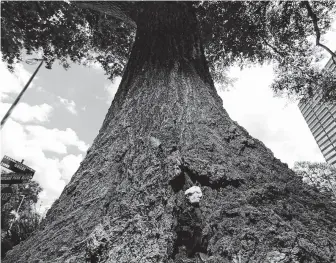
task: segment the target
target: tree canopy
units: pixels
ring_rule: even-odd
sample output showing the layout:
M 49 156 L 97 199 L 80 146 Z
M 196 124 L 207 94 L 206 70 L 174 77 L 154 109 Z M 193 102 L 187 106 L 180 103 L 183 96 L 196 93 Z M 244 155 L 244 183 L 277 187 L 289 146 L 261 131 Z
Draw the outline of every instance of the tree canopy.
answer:
M 335 72 L 322 70 L 316 65 L 322 58 L 320 51 L 326 50 L 336 62 L 336 55 L 331 49 L 323 44 L 322 37 L 330 28 L 336 8 L 335 1 L 237 1 L 233 2 L 221 1 L 203 2 L 191 2 L 198 18 L 205 53 L 213 79 L 219 83 L 225 83 L 227 79 L 225 72 L 230 65 L 237 64 L 243 67 L 252 63 L 273 63 L 276 75 L 272 88 L 277 92 L 283 92 L 300 97 L 307 96 L 312 97 L 322 88 L 323 101 L 336 101 L 336 81 Z M 126 64 L 136 32 L 137 17 L 138 11 L 146 7 L 147 2 L 59 2 L 7 1 L 1 3 L 1 23 L 2 31 L 1 46 L 2 58 L 12 71 L 14 64 L 23 60 L 23 51 L 28 53 L 39 52 L 47 62 L 47 67 L 51 68 L 53 61 L 58 60 L 67 69 L 71 62 L 85 64 L 98 62 L 110 78 L 121 75 Z
M 322 192 L 326 192 L 332 194 L 334 199 L 336 199 L 336 167 L 326 164 L 328 163 L 306 162 L 296 162 L 294 165 L 294 170 L 298 176 L 302 177 L 303 181 L 309 184 L 314 186 Z
M 38 183 L 34 181 L 31 181 L 27 184 L 15 184 L 10 186 L 13 192 L 13 195 L 8 202 L 2 205 L 1 210 L 1 230 L 2 234 L 1 245 L 1 257 L 3 258 L 8 250 L 12 249 L 12 247 L 16 245 L 30 236 L 33 231 L 35 231 L 39 224 L 41 217 L 36 210 L 36 204 L 38 200 L 38 194 L 43 190 Z M 16 212 L 20 204 L 21 202 L 20 211 Z M 11 225 L 12 224 L 11 230 L 8 231 Z M 24 196 L 24 199 L 21 198 Z

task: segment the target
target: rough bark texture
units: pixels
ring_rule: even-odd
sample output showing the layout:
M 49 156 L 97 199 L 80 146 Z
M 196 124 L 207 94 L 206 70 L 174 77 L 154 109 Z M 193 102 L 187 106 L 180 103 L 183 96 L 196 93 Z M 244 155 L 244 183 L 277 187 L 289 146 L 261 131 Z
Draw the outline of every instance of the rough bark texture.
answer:
M 336 206 L 325 196 L 301 182 L 288 167 L 273 156 L 272 152 L 231 119 L 223 108 L 221 99 L 217 94 L 207 68 L 200 41 L 196 18 L 188 3 L 156 3 L 152 2 L 138 15 L 137 34 L 130 59 L 118 91 L 98 136 L 71 181 L 49 211 L 41 229 L 27 241 L 19 245 L 9 253 L 6 262 L 121 262 L 237 262 L 336 262 Z M 203 197 L 199 206 L 191 206 L 184 195 L 184 191 L 192 185 L 201 186 Z

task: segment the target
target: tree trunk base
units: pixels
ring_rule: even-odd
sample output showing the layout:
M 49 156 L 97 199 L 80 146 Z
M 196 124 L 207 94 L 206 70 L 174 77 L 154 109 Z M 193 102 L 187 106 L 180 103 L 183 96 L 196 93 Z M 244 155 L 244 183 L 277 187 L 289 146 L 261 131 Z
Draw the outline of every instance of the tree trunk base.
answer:
M 286 165 L 282 163 L 259 141 L 251 138 L 246 131 L 230 119 L 224 109 L 218 106 L 220 100 L 204 89 L 199 81 L 176 85 L 172 77 L 168 89 L 163 89 L 164 84 L 156 85 L 158 92 L 153 95 L 149 88 L 152 84 L 127 98 L 118 114 L 108 115 L 112 120 L 100 133 L 75 175 L 49 211 L 39 231 L 30 238 L 10 251 L 5 262 L 74 262 L 126 262 L 238 262 L 335 262 L 336 240 L 336 205 L 327 197 L 304 183 Z M 203 195 L 198 207 L 191 205 L 183 192 L 193 185 L 201 187 Z M 166 102 L 176 106 L 168 107 Z M 147 96 L 147 104 L 143 102 Z

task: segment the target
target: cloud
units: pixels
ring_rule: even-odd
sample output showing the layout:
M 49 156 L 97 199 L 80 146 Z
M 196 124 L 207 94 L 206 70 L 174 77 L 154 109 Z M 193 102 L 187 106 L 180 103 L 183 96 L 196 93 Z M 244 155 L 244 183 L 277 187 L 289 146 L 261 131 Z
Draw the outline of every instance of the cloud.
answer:
M 117 91 L 121 81 L 121 77 L 117 77 L 113 79 L 113 81 L 109 84 L 104 86 L 104 90 L 107 92 L 108 96 L 107 100 L 106 101 L 107 104 L 110 105 Z
M 0 113 L 1 119 L 12 105 L 13 99 L 10 95 L 15 95 L 16 99 L 17 94 L 21 92 L 23 87 L 27 82 L 31 76 L 31 75 L 28 71 L 24 69 L 22 64 L 18 64 L 16 65 L 14 73 L 10 73 L 5 64 L 1 60 L 0 63 L 1 84 L 0 99 Z M 24 102 L 20 102 L 14 109 L 11 114 L 11 118 L 17 121 L 24 122 L 44 122 L 48 121 L 53 109 L 51 106 L 45 103 L 40 105 L 36 105 L 32 106 Z M 8 100 L 6 99 L 10 99 L 11 103 L 5 103 L 4 100 Z M 33 82 L 29 85 L 31 89 L 33 85 Z
M 30 143 L 38 146 L 43 150 L 49 151 L 61 154 L 67 154 L 67 146 L 75 146 L 80 151 L 84 152 L 88 149 L 88 145 L 86 145 L 84 141 L 79 140 L 77 135 L 70 127 L 65 130 L 53 129 L 48 129 L 42 126 L 33 125 L 29 125 L 25 127 L 26 134 L 29 141 L 26 143 Z
M 73 100 L 69 100 L 61 97 L 62 96 L 58 96 L 58 98 L 60 101 L 66 108 L 69 112 L 75 115 L 77 115 L 76 105 L 74 101 Z
M 24 163 L 34 169 L 36 172 L 33 179 L 39 183 L 43 189 L 39 196 L 40 198 L 37 205 L 39 213 L 43 213 L 49 208 L 56 198 L 58 198 L 66 184 L 77 169 L 84 155 L 82 153 L 86 151 L 88 146 L 85 142 L 79 139 L 75 131 L 70 128 L 64 130 L 54 129 L 49 129 L 40 125 L 32 125 L 32 123 L 42 123 L 48 121 L 53 109 L 50 105 L 46 104 L 36 105 L 32 106 L 22 102 L 18 104 L 3 128 L 1 132 L 1 138 L 0 157 L 7 155 L 19 161 L 24 159 Z M 2 102 L 8 99 L 13 100 L 10 95 L 18 94 L 31 76 L 29 72 L 24 69 L 22 65 L 18 64 L 13 75 L 8 71 L 4 63 L 0 62 L 1 85 L 0 98 L 0 116 L 5 114 L 9 108 L 11 104 Z M 72 114 L 76 114 L 75 102 L 59 97 L 60 100 Z M 68 154 L 69 147 L 74 147 L 81 152 L 77 155 L 73 154 Z M 46 152 L 54 153 L 52 158 L 46 156 Z M 63 157 L 58 155 L 63 153 Z M 40 87 L 38 91 L 43 90 Z
M 81 161 L 83 160 L 83 156 L 82 154 L 76 155 L 71 154 L 66 156 L 60 161 L 60 167 L 62 175 L 62 180 L 63 180 L 67 183 L 69 182 L 73 174 L 75 173 L 79 166 Z
M 26 103 L 21 102 L 16 106 L 12 112 L 11 117 L 15 120 L 26 123 L 29 122 L 44 122 L 49 121 L 49 118 L 53 109 L 50 105 L 44 103 L 44 104 L 39 105 L 31 106 Z M 1 118 L 2 118 L 10 107 L 12 103 L 0 103 L 0 114 Z
M 2 131 L 1 154 L 1 159 L 5 154 L 19 161 L 25 159 L 24 163 L 36 171 L 33 179 L 39 183 L 44 191 L 39 195 L 40 199 L 37 205 L 39 213 L 43 213 L 61 193 L 66 184 L 71 178 L 73 174 L 77 169 L 80 163 L 83 158 L 83 154 L 75 155 L 71 154 L 60 157 L 49 158 L 45 155 L 45 151 L 49 151 L 61 153 L 67 153 L 67 146 L 77 146 L 78 149 L 84 150 L 88 147 L 83 141 L 79 140 L 75 132 L 70 129 L 63 130 L 53 129 L 48 129 L 44 127 L 35 125 L 25 125 L 9 119 Z
M 16 94 L 20 93 L 24 86 L 28 81 L 31 76 L 31 75 L 28 71 L 24 69 L 22 64 L 17 64 L 16 66 L 13 74 L 9 72 L 4 62 L 1 59 L 0 64 L 1 85 L 0 96 L 0 100 L 2 101 L 7 98 L 10 97 L 10 94 Z M 29 88 L 32 88 L 34 80 L 30 85 Z
M 301 113 L 295 103 L 290 103 L 285 99 L 274 97 L 270 85 L 273 80 L 273 71 L 271 66 L 265 66 L 261 67 L 254 67 L 240 71 L 237 67 L 231 70 L 230 75 L 239 79 L 229 91 L 218 91 L 223 100 L 223 105 L 229 114 L 231 118 L 247 129 L 250 134 L 263 142 L 268 147 L 272 150 L 275 156 L 288 164 L 292 167 L 295 161 L 311 161 L 324 162 L 323 157 Z

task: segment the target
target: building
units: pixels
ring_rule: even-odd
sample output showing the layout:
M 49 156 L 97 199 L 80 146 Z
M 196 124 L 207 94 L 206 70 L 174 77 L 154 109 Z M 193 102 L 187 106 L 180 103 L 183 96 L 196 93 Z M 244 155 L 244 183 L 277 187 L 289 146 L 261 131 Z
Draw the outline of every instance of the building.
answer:
M 304 103 L 300 102 L 298 106 L 316 141 L 327 163 L 331 165 L 336 165 L 336 104 L 325 104 L 319 103 L 319 94 L 316 94 L 313 99 L 311 99 Z M 325 68 L 328 70 L 336 70 L 336 65 L 330 59 Z

